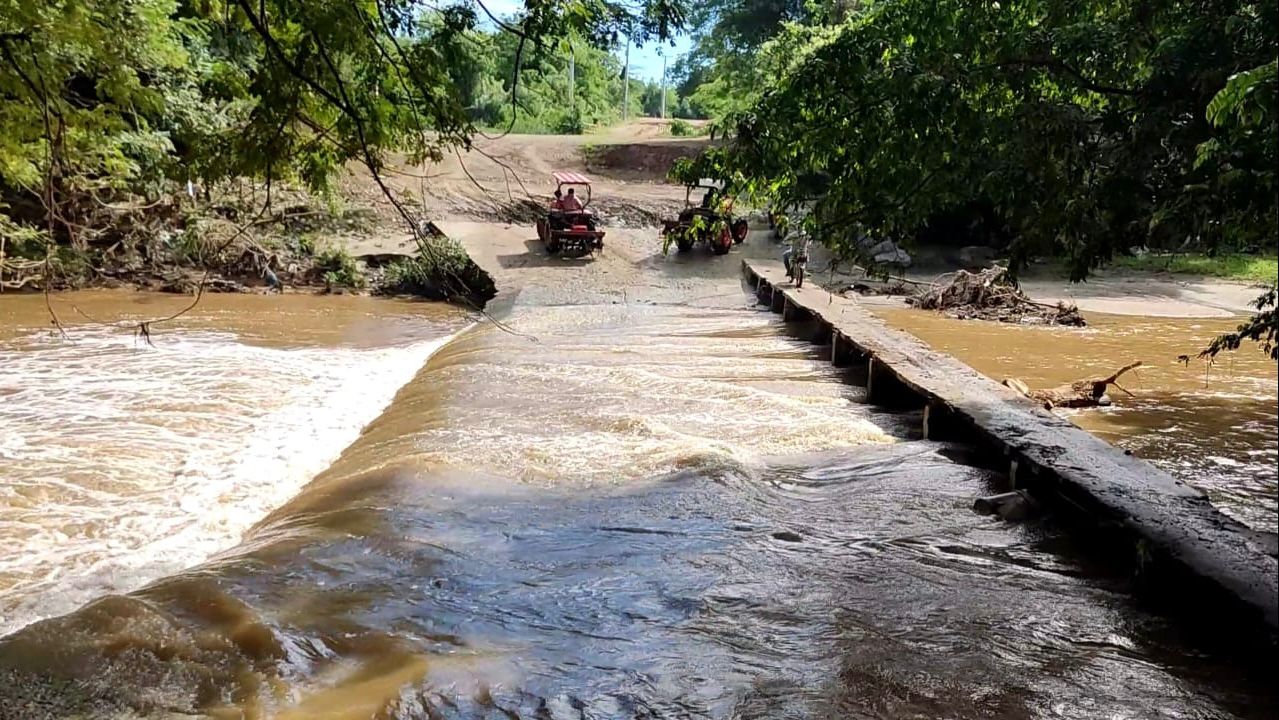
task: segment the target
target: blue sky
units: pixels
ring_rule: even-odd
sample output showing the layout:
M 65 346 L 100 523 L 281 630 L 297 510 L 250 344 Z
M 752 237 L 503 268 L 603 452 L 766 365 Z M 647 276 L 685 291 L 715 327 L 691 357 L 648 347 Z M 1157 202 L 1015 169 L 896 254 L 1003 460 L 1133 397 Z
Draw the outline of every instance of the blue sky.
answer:
M 632 48 L 630 52 L 631 76 L 638 79 L 649 80 L 656 80 L 660 78 L 662 71 L 662 53 L 666 55 L 668 66 L 672 65 L 679 57 L 688 52 L 690 45 L 690 39 L 686 34 L 674 38 L 674 46 L 652 42 L 647 44 L 642 48 Z
M 690 38 L 686 35 L 681 35 L 673 40 L 674 44 L 650 42 L 640 48 L 632 47 L 630 53 L 631 77 L 642 80 L 658 80 L 661 76 L 663 64 L 662 55 L 666 55 L 668 66 L 673 65 L 676 59 L 687 52 L 690 46 Z M 523 0 L 484 0 L 485 7 L 491 12 L 499 17 L 505 17 L 523 9 Z M 482 10 L 477 7 L 477 11 L 483 24 L 488 25 L 487 19 Z M 623 50 L 619 49 L 616 54 L 621 58 Z

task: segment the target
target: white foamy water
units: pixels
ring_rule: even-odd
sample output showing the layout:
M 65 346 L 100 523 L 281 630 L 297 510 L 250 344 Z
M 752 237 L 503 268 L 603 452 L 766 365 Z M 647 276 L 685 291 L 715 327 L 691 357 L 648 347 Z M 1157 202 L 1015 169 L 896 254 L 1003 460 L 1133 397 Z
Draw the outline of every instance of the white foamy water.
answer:
M 0 636 L 37 619 L 67 612 L 102 594 L 126 592 L 198 562 L 235 543 L 247 528 L 290 498 L 339 455 L 448 338 L 377 349 L 337 348 L 276 349 L 245 344 L 229 333 L 193 332 L 168 334 L 152 348 L 116 330 L 78 331 L 73 342 L 29 342 L 0 352 L 0 545 Z

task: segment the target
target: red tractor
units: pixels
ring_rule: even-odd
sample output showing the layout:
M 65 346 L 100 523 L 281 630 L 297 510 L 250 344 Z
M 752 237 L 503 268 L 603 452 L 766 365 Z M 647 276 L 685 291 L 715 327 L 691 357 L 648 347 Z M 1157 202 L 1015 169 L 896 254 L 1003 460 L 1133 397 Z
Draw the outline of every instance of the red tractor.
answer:
M 714 254 L 727 254 L 734 244 L 739 244 L 748 236 L 748 224 L 745 218 L 734 220 L 731 214 L 731 198 L 720 201 L 717 196 L 724 190 L 722 184 L 710 179 L 703 179 L 686 186 L 686 196 L 685 207 L 676 220 L 665 220 L 662 232 L 667 248 L 672 241 L 681 252 L 688 252 L 698 242 L 706 243 Z M 693 205 L 693 190 L 702 191 L 700 205 Z
M 589 179 L 578 173 L 558 171 L 551 174 L 556 183 L 556 201 L 544 217 L 537 220 L 536 226 L 539 239 L 544 243 L 549 254 L 561 254 L 567 257 L 581 257 L 603 247 L 604 232 L 598 228 L 598 220 L 588 208 L 591 197 L 591 185 Z M 585 198 L 577 196 L 576 188 L 585 188 Z

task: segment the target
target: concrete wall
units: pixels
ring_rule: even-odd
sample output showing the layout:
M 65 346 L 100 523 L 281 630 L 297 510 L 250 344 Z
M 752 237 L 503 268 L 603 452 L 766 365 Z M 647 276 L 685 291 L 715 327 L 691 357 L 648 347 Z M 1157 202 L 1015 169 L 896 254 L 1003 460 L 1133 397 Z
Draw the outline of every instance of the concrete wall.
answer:
M 961 442 L 981 449 L 989 464 L 1007 473 L 1013 487 L 1022 488 L 1054 510 L 1059 520 L 1078 531 L 1076 535 L 1109 561 L 1139 571 L 1141 579 L 1156 595 L 1175 597 L 1180 608 L 1199 615 L 1207 611 L 1241 625 L 1267 628 L 1270 643 L 1279 624 L 1279 568 L 1268 541 L 1216 510 L 1202 493 L 1082 430 L 951 357 L 935 351 L 909 334 L 890 329 L 854 300 L 832 295 L 817 287 L 793 288 L 779 262 L 743 261 L 744 272 L 760 303 L 802 329 L 805 338 L 824 347 L 834 365 L 853 368 L 855 381 L 866 386 L 868 401 L 890 407 L 922 410 L 920 431 L 923 438 Z

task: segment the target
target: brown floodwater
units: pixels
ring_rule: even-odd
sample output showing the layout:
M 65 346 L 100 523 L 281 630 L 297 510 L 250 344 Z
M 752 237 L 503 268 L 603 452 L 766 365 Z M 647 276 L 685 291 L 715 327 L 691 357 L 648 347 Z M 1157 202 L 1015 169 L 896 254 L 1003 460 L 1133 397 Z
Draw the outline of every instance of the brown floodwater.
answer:
M 1279 474 L 1279 376 L 1276 364 L 1254 344 L 1222 355 L 1211 366 L 1193 357 L 1217 335 L 1233 330 L 1240 319 L 1160 318 L 1090 314 L 1087 328 L 1057 328 L 977 321 L 959 321 L 931 312 L 903 309 L 876 309 L 892 325 L 911 332 L 935 348 L 951 354 L 994 379 L 1019 378 L 1033 388 L 1052 387 L 1087 378 L 1105 377 L 1138 359 L 1144 364 L 1119 379 L 1131 395 L 1112 388 L 1110 407 L 1063 411 L 1073 422 L 1116 445 L 1128 449 L 1206 493 L 1220 509 L 1256 529 L 1276 533 Z M 1188 363 L 1177 359 L 1183 354 L 1192 358 Z
M 127 591 L 193 564 L 234 543 L 251 524 L 288 499 L 331 462 L 386 405 L 450 333 L 464 326 L 467 320 L 435 305 L 350 297 L 209 295 L 178 321 L 153 325 L 150 345 L 132 329 L 138 322 L 172 315 L 191 304 L 188 297 L 128 292 L 85 292 L 53 296 L 50 304 L 66 330 L 65 338 L 52 325 L 43 296 L 18 295 L 0 298 L 0 546 L 11 550 L 0 557 L 0 633 L 41 618 L 71 610 L 105 593 Z
M 71 717 L 90 709 L 102 717 L 327 718 L 1268 718 L 1278 709 L 1269 664 L 1206 649 L 1134 599 L 1127 579 L 1093 566 L 1049 519 L 1014 525 L 971 512 L 972 499 L 1004 483 L 964 448 L 916 439 L 918 417 L 881 410 L 744 292 L 735 278 L 695 287 L 696 302 L 547 305 L 516 299 L 496 311 L 512 332 L 426 305 L 347 298 L 227 298 L 140 344 L 127 329 L 72 329 L 73 344 L 48 335 L 39 306 L 6 311 L 2 355 L 0 541 L 11 547 L 0 585 L 10 635 L 0 640 L 0 717 Z M 150 314 L 157 299 L 93 297 L 83 303 L 90 313 Z

